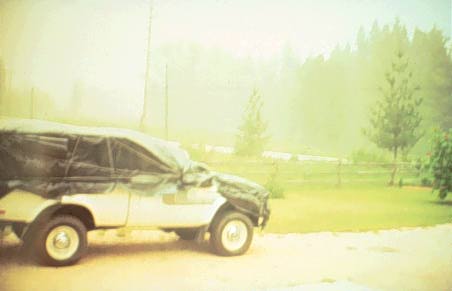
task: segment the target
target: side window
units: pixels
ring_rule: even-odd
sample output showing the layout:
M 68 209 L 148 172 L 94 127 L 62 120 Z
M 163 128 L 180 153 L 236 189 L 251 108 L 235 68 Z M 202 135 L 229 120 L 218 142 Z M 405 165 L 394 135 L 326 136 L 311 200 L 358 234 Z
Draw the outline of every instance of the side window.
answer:
M 113 139 L 112 145 L 112 149 L 115 168 L 119 174 L 124 173 L 122 174 L 134 175 L 139 173 L 146 174 L 162 173 L 167 172 L 166 167 L 160 160 L 158 157 L 152 155 L 151 153 L 141 146 L 126 139 L 116 138 L 118 139 Z
M 38 157 L 42 157 L 58 159 L 62 160 L 66 159 L 68 151 L 68 138 L 64 136 L 38 135 L 33 135 L 29 134 L 23 136 L 22 147 L 24 151 L 31 155 Z
M 72 177 L 76 176 L 93 177 L 109 177 L 114 173 L 110 162 L 107 138 L 103 137 L 89 136 L 80 136 L 75 138 L 75 141 L 73 147 L 73 153 L 68 165 L 67 176 Z
M 6 175 L 18 178 L 23 177 L 61 177 L 64 172 L 64 167 L 65 161 L 68 155 L 68 138 L 64 136 L 55 136 L 42 134 L 29 134 L 11 133 L 2 138 L 2 147 L 5 153 L 5 163 L 9 169 Z

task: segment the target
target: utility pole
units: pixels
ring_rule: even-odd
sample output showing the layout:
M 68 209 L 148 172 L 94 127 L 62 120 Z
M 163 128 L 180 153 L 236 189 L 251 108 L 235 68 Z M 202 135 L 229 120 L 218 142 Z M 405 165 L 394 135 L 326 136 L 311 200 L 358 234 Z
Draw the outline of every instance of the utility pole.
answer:
M 0 58 L 0 115 L 2 115 L 5 101 L 3 100 L 6 92 L 6 81 L 7 81 L 5 76 L 6 74 L 6 70 Z
M 336 186 L 339 187 L 341 187 L 342 181 L 341 183 L 342 171 L 342 159 L 340 159 L 342 158 L 338 159 L 337 172 L 337 182 Z
M 6 98 L 7 100 L 7 95 L 10 91 L 7 91 L 7 83 L 8 81 L 7 76 L 7 71 L 4 63 L 1 58 L 0 61 L 0 115 L 4 114 L 7 110 L 5 110 L 6 105 L 7 103 Z
M 165 137 L 167 141 L 169 139 L 169 135 L 168 118 L 169 107 L 168 88 L 168 66 L 166 63 L 165 68 Z
M 139 126 L 141 131 L 144 131 L 145 125 L 146 120 L 148 119 L 149 112 L 150 84 L 150 67 L 151 45 L 151 30 L 152 26 L 153 8 L 153 0 L 150 0 L 149 4 L 150 6 L 148 25 L 147 47 L 146 60 L 146 70 L 144 84 L 143 104 L 142 113 Z
M 1 76 L 0 77 L 2 77 L 3 87 L 0 93 L 2 95 L 1 98 L 1 102 L 0 115 L 5 114 L 6 114 L 10 111 L 11 107 L 12 106 L 7 104 L 12 102 L 8 102 L 8 100 L 11 100 L 13 94 L 12 93 L 12 86 L 13 72 L 10 68 L 8 71 L 5 67 L 4 69 L 3 76 Z
M 8 88 L 8 94 L 11 95 L 12 91 L 12 85 L 13 73 L 11 69 L 9 72 Z
M 35 100 L 34 91 L 34 87 L 31 88 L 30 97 L 30 118 L 33 119 L 34 117 L 35 111 L 34 113 L 35 109 L 34 107 L 35 105 Z

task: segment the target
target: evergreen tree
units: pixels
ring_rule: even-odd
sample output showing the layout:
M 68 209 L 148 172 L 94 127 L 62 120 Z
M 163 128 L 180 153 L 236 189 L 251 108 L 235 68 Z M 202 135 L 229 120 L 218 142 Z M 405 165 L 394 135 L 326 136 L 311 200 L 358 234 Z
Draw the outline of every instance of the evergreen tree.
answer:
M 440 30 L 435 28 L 428 32 L 424 32 L 418 29 L 415 30 L 412 42 L 412 46 L 410 58 L 416 60 L 415 64 L 416 72 L 416 82 L 420 85 L 421 89 L 420 93 L 424 96 L 423 112 L 426 122 L 422 123 L 426 131 L 430 132 L 431 128 L 441 127 L 445 131 L 452 127 L 452 115 L 449 113 L 452 112 L 452 60 L 450 52 L 446 48 L 447 39 Z
M 239 128 L 239 132 L 236 138 L 236 143 L 235 148 L 236 154 L 243 156 L 257 156 L 261 154 L 268 138 L 264 135 L 268 125 L 262 119 L 261 111 L 263 104 L 261 97 L 257 90 L 254 89 L 248 100 L 247 106 L 245 110 L 242 123 Z
M 381 97 L 372 111 L 370 120 L 371 126 L 365 132 L 369 139 L 381 148 L 390 150 L 393 154 L 393 159 L 394 165 L 389 184 L 393 186 L 397 168 L 397 158 L 400 150 L 411 148 L 420 139 L 420 134 L 418 129 L 422 119 L 419 112 L 419 107 L 423 99 L 415 97 L 415 93 L 419 88 L 412 85 L 412 73 L 409 69 L 409 63 L 403 53 L 399 52 L 391 66 L 391 70 L 385 74 L 385 86 L 380 87 Z

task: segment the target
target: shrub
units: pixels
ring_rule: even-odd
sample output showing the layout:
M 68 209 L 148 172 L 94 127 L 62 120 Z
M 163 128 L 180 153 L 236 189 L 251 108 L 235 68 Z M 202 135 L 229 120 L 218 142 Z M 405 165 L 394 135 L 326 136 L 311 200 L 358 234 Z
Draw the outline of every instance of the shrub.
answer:
M 431 178 L 425 177 L 424 176 L 421 180 L 421 185 L 427 187 L 431 187 L 433 184 Z
M 281 184 L 277 182 L 273 181 L 269 182 L 267 182 L 267 184 L 265 186 L 270 193 L 270 198 L 273 199 L 281 199 L 285 197 L 284 193 L 285 191 L 285 190 Z
M 428 167 L 433 178 L 433 190 L 438 190 L 438 195 L 440 199 L 446 199 L 448 192 L 452 192 L 452 129 L 448 129 L 450 130 L 447 132 L 436 131 L 434 137 L 432 141 L 431 149 L 431 153 L 428 154 L 429 158 L 427 166 Z
M 279 178 L 279 166 L 276 162 L 274 163 L 273 164 L 273 169 L 269 177 L 269 178 L 265 184 L 266 189 L 270 192 L 270 198 L 275 199 L 281 199 L 285 197 L 284 194 L 285 190 L 282 184 L 280 183 Z

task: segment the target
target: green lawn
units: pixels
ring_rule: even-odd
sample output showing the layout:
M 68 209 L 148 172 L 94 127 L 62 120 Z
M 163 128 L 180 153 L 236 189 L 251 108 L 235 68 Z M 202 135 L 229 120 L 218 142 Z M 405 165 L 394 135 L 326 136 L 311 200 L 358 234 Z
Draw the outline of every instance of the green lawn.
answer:
M 422 177 L 411 165 L 405 165 L 398 171 L 397 180 L 403 179 L 403 188 L 386 186 L 391 170 L 391 165 L 342 165 L 341 172 L 341 186 L 337 188 L 338 176 L 338 165 L 334 163 L 301 163 L 300 162 L 278 162 L 278 183 L 285 188 L 285 199 L 271 199 L 270 203 L 272 214 L 265 232 L 287 233 L 292 232 L 346 231 L 359 231 L 433 225 L 443 223 L 452 223 L 452 194 L 444 201 L 439 201 L 436 193 L 432 193 L 431 189 L 408 185 L 419 184 Z M 213 169 L 234 174 L 248 178 L 264 185 L 275 167 L 274 163 L 267 161 L 244 161 L 233 159 L 218 162 L 205 160 Z
M 287 193 L 285 199 L 271 199 L 270 204 L 272 212 L 269 222 L 265 231 L 279 233 L 302 232 L 335 231 L 363 231 L 418 226 L 426 226 L 444 223 L 452 223 L 452 198 L 439 202 L 435 194 L 432 194 L 430 189 L 408 187 L 404 188 L 376 187 L 345 187 L 341 189 L 302 189 Z

